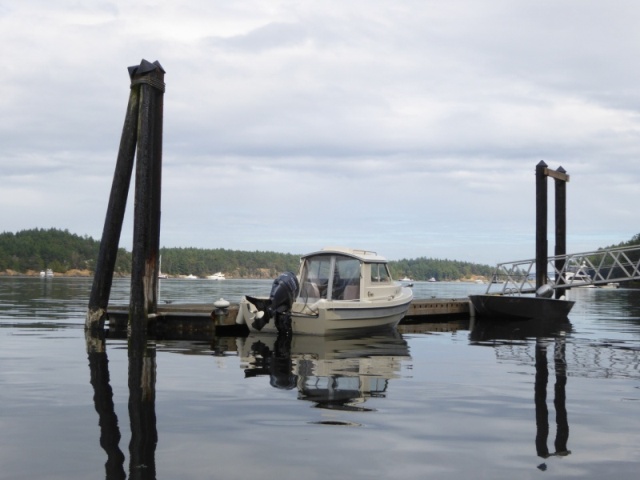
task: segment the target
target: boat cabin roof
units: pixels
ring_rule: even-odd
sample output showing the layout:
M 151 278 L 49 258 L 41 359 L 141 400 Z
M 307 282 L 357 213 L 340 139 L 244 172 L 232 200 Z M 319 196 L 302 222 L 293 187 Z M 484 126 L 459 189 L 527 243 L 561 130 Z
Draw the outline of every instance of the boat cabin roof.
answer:
M 318 255 L 323 255 L 338 254 L 352 257 L 366 263 L 387 263 L 387 259 L 372 251 L 342 247 L 324 247 L 322 250 L 310 253 L 303 256 L 302 259 Z

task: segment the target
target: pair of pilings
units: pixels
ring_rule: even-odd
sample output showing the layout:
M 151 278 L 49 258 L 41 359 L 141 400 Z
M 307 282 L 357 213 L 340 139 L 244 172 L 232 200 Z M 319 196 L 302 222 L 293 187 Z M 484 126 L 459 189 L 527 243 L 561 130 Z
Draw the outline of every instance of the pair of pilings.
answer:
M 160 222 L 162 153 L 164 78 L 165 72 L 159 63 L 142 60 L 139 66 L 128 67 L 131 82 L 130 95 L 119 148 L 118 155 L 89 302 L 85 328 L 94 331 L 103 329 L 109 301 L 117 254 L 134 163 L 136 167 L 131 281 L 129 313 L 129 330 L 146 330 L 148 315 L 157 312 L 157 293 Z
M 566 184 L 570 178 L 566 171 L 561 166 L 556 170 L 549 169 L 544 161 L 540 161 L 536 168 L 536 290 L 547 283 L 547 268 L 548 252 L 547 229 L 548 220 L 547 195 L 547 177 L 555 178 L 555 256 L 566 255 Z M 564 267 L 565 259 L 557 259 L 555 265 L 556 271 L 561 272 Z M 555 291 L 556 298 L 560 298 L 566 290 L 558 287 Z M 563 278 L 561 276 L 555 279 L 558 284 L 563 282 Z

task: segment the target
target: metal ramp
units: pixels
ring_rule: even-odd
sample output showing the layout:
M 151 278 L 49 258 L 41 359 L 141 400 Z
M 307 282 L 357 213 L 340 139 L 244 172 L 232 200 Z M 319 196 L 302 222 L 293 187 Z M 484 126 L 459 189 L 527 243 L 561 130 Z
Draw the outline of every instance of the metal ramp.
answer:
M 547 257 L 547 283 L 554 289 L 568 289 L 576 287 L 597 286 L 604 286 L 630 280 L 640 280 L 640 245 L 635 246 L 605 249 L 595 251 Z M 487 294 L 519 295 L 536 292 L 536 258 L 533 259 L 502 263 L 498 264 L 487 289 Z

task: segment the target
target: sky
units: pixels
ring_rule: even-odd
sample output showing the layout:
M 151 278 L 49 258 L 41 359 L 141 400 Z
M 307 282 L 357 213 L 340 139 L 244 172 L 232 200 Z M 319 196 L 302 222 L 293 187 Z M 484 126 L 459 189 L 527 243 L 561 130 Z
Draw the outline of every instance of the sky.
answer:
M 34 228 L 59 228 L 100 240 L 129 96 L 129 67 L 157 60 L 165 71 L 161 246 L 270 251 L 302 254 L 328 246 L 345 246 L 375 251 L 391 260 L 425 257 L 491 264 L 535 257 L 535 166 L 542 160 L 553 170 L 562 166 L 571 177 L 567 187 L 567 252 L 576 254 L 627 241 L 640 231 L 640 4 L 636 1 L 534 0 L 360 0 L 292 1 L 248 0 L 138 1 L 4 0 L 0 6 L 0 146 L 0 231 L 11 232 Z M 132 249 L 133 185 L 120 245 Z M 553 254 L 553 180 L 549 180 L 549 250 Z

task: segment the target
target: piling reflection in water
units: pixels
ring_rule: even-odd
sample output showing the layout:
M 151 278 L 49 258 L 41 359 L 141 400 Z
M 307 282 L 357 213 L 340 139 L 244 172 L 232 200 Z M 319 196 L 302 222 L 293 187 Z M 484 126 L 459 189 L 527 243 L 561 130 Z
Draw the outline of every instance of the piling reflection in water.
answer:
M 87 330 L 86 335 L 87 348 L 91 379 L 91 384 L 94 390 L 94 405 L 99 417 L 100 433 L 100 444 L 107 454 L 107 460 L 105 464 L 106 478 L 110 480 L 126 479 L 124 468 L 124 455 L 120 448 L 119 443 L 121 439 L 117 416 L 115 412 L 113 400 L 113 392 L 111 387 L 104 331 L 91 333 Z
M 132 334 L 129 338 L 128 352 L 129 368 L 128 374 L 129 396 L 129 412 L 131 431 L 131 438 L 129 447 L 130 457 L 130 479 L 156 479 L 155 462 L 155 451 L 158 439 L 156 425 L 155 402 L 156 368 L 156 355 L 155 344 L 146 340 L 146 335 L 143 333 L 139 335 Z
M 471 322 L 470 342 L 480 345 L 497 345 L 517 341 L 535 341 L 535 374 L 534 395 L 536 426 L 535 446 L 537 455 L 544 459 L 554 456 L 565 456 L 571 453 L 568 449 L 569 428 L 566 401 L 567 368 L 565 335 L 571 331 L 572 327 L 568 319 L 534 319 L 516 321 L 494 320 L 484 320 L 480 322 Z M 551 454 L 548 447 L 549 425 L 549 412 L 547 404 L 547 395 L 549 374 L 548 361 L 548 347 L 550 343 L 554 345 L 553 353 L 556 381 L 554 387 L 554 406 L 556 414 L 556 435 L 554 444 L 555 452 Z M 537 466 L 541 470 L 546 470 L 546 462 Z
M 317 408 L 363 411 L 371 410 L 363 406 L 368 398 L 385 396 L 389 380 L 399 376 L 402 361 L 410 359 L 407 343 L 395 329 L 375 335 L 327 337 L 303 335 L 290 337 L 285 344 L 283 338 L 268 334 L 252 335 L 243 340 L 241 355 L 246 377 L 269 376 L 271 385 L 277 388 L 297 388 L 299 399 L 313 402 Z
M 158 437 L 156 425 L 155 404 L 156 362 L 156 350 L 153 342 L 148 342 L 145 334 L 134 334 L 129 337 L 128 355 L 129 417 L 131 430 L 129 473 L 129 479 L 156 479 L 155 453 Z M 92 386 L 94 390 L 94 405 L 99 417 L 100 433 L 100 444 L 107 455 L 105 470 L 107 480 L 119 480 L 127 478 L 124 466 L 125 457 L 119 445 L 121 436 L 113 401 L 113 392 L 111 387 L 104 332 L 87 330 L 85 333 Z

